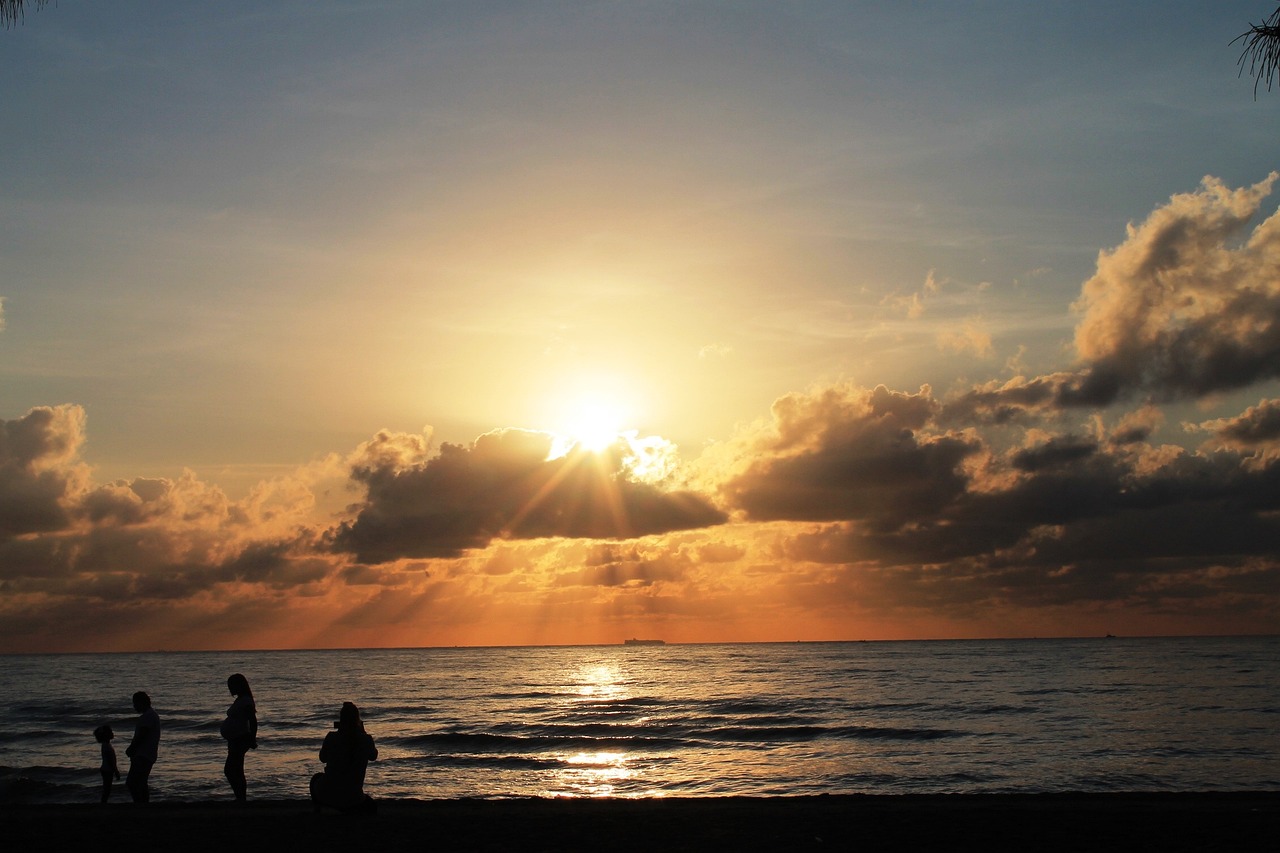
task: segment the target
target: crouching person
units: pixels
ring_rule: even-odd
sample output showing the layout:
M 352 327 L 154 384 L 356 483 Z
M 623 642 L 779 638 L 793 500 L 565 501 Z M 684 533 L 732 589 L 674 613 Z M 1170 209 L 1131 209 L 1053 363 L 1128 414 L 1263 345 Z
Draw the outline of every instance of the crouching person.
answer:
M 368 762 L 377 760 L 378 753 L 372 737 L 365 732 L 357 706 L 350 702 L 344 702 L 334 731 L 327 734 L 319 754 L 320 761 L 326 765 L 324 771 L 312 777 L 310 789 L 312 799 L 317 811 L 326 807 L 349 813 L 373 813 L 377 808 L 372 798 L 364 793 L 363 786 Z

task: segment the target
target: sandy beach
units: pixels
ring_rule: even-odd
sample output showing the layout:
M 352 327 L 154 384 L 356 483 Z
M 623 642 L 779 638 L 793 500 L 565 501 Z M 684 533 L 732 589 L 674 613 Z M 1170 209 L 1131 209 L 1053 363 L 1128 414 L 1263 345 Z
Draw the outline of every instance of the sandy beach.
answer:
M 98 805 L 7 805 L 0 808 L 6 842 L 21 850 L 159 849 L 185 853 L 243 848 L 270 850 L 607 851 L 678 851 L 819 850 L 900 851 L 962 849 L 1038 851 L 1113 850 L 1193 851 L 1271 849 L 1280 833 L 1280 792 L 1250 793 L 856 796 L 760 798 L 597 800 L 381 800 L 377 815 L 358 817 L 315 813 L 306 801 L 155 803 L 140 808 L 126 802 Z

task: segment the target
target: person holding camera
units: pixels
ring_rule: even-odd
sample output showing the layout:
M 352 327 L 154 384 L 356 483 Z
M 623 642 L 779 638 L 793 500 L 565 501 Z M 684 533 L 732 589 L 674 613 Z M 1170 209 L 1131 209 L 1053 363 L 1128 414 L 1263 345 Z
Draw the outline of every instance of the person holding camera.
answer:
M 326 806 L 350 813 L 362 812 L 371 813 L 377 810 L 373 799 L 364 793 L 363 786 L 368 762 L 377 760 L 378 752 L 373 739 L 365 730 L 357 706 L 350 702 L 343 702 L 334 731 L 326 735 L 319 754 L 320 761 L 326 765 L 324 771 L 314 775 L 311 781 L 311 796 L 317 811 Z

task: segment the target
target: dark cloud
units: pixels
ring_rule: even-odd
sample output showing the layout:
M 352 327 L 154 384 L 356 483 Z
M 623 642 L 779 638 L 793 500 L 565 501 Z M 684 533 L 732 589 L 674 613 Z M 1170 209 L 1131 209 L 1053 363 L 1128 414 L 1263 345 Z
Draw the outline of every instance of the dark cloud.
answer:
M 1114 446 L 1135 445 L 1147 441 L 1164 420 L 1164 415 L 1158 408 L 1148 405 L 1140 408 L 1123 416 L 1107 438 Z
M 650 586 L 661 581 L 678 581 L 683 579 L 689 568 L 689 561 L 678 557 L 660 557 L 650 559 L 613 561 L 587 566 L 576 572 L 564 573 L 556 577 L 556 587 L 584 586 L 591 587 Z
M 1031 379 L 1020 377 L 1004 382 L 992 382 L 978 385 L 947 400 L 939 412 L 938 422 L 945 425 L 991 424 L 998 425 L 1026 423 L 1039 419 L 1045 412 L 1054 408 L 1063 393 L 1063 389 L 1079 379 L 1073 374 L 1060 373 Z
M 1036 606 L 1131 600 L 1153 609 L 1169 595 L 1184 600 L 1228 596 L 1239 606 L 1276 609 L 1280 602 L 1258 592 L 1259 578 L 1276 577 L 1280 569 L 1280 459 L 1224 450 L 1211 453 L 1150 447 L 1140 440 L 1160 419 L 1150 406 L 1124 416 L 1109 440 L 1037 429 L 1035 442 L 999 453 L 974 433 L 937 433 L 939 419 L 955 415 L 937 406 L 916 407 L 916 419 L 900 419 L 882 402 L 896 399 L 890 392 L 841 389 L 793 396 L 775 410 L 776 427 L 764 438 L 744 445 L 739 474 L 730 480 L 725 496 L 750 519 L 830 522 L 780 540 L 780 559 L 845 566 L 861 579 L 849 587 L 867 595 L 885 595 L 947 610 L 1003 605 Z M 1270 434 L 1271 405 L 1217 425 L 1259 439 Z
M 753 520 L 822 520 L 859 519 L 881 526 L 897 527 L 906 519 L 932 516 L 965 491 L 969 480 L 961 464 L 979 449 L 974 439 L 959 435 L 930 435 L 918 432 L 939 409 L 926 390 L 916 394 L 897 393 L 882 386 L 869 391 L 844 387 L 809 395 L 789 395 L 774 405 L 774 430 L 751 447 L 745 469 L 725 483 L 722 489 L 727 501 Z
M 939 490 L 950 498 L 927 515 L 915 510 L 877 516 L 875 525 L 866 525 L 863 513 L 847 514 L 849 542 L 845 549 L 810 552 L 809 557 L 827 560 L 875 559 L 887 562 L 939 563 L 965 556 L 988 556 L 1021 543 L 1030 548 L 1044 548 L 1043 529 L 1052 527 L 1054 543 L 1072 542 L 1071 530 L 1089 521 L 1141 515 L 1148 520 L 1144 529 L 1179 528 L 1164 537 L 1169 543 L 1194 536 L 1203 546 L 1181 550 L 1236 555 L 1276 556 L 1276 520 L 1269 516 L 1280 507 L 1280 461 L 1261 462 L 1247 455 L 1226 451 L 1210 454 L 1178 451 L 1174 457 L 1155 462 L 1125 445 L 1104 446 L 1091 439 L 1062 434 L 1031 447 L 1014 450 L 1002 459 L 993 456 L 967 489 L 955 491 L 951 474 L 942 477 Z M 1140 536 L 1125 542 L 1125 524 L 1114 526 L 1115 542 L 1095 534 L 1078 539 L 1110 552 L 1131 554 Z M 1055 560 L 1070 561 L 1070 554 L 1057 550 Z M 846 480 L 846 489 L 860 488 L 857 479 Z
M 770 591 L 771 601 L 891 612 L 902 607 L 965 616 L 1005 609 L 1136 607 L 1145 613 L 1233 613 L 1267 625 L 1280 617 L 1280 399 L 1266 399 L 1238 415 L 1187 426 L 1213 437 L 1198 449 L 1151 444 L 1169 401 L 1204 398 L 1280 377 L 1280 213 L 1249 229 L 1275 179 L 1233 191 L 1213 180 L 1157 209 L 1114 250 L 1102 253 L 1077 305 L 1076 362 L 1062 371 L 981 384 L 938 401 L 926 386 L 916 393 L 842 385 L 783 396 L 774 404 L 772 423 L 705 454 L 705 484 L 742 522 L 717 534 L 635 542 L 643 536 L 719 525 L 727 515 L 702 495 L 638 479 L 621 446 L 601 455 L 578 452 L 548 460 L 553 440 L 546 434 L 506 429 L 432 451 L 429 437 L 381 431 L 350 457 L 350 478 L 366 495 L 336 526 L 313 519 L 314 497 L 302 481 L 277 484 L 237 502 L 189 472 L 175 479 L 136 479 L 93 485 L 78 454 L 85 441 L 83 409 L 73 405 L 38 408 L 0 425 L 0 633 L 22 648 L 24 630 L 62 614 L 86 636 L 99 629 L 126 646 L 137 614 L 168 621 L 165 637 L 228 611 L 212 603 L 330 598 L 324 622 L 374 629 L 449 614 L 463 620 L 500 588 L 525 611 L 606 600 L 621 615 L 728 607 L 733 596 L 707 593 L 725 574 Z M 511 545 L 473 560 L 463 554 L 501 539 L 604 539 L 600 543 Z M 405 558 L 458 558 L 430 574 L 377 565 Z M 572 563 L 536 549 L 563 547 L 586 556 Z M 1116 404 L 1131 399 L 1139 408 L 1117 415 Z
M 1033 472 L 1066 467 L 1091 455 L 1098 451 L 1099 445 L 1095 440 L 1066 435 L 1053 437 L 1040 445 L 1015 452 L 1011 461 L 1013 468 L 1025 472 Z
M 524 539 L 546 537 L 622 539 L 723 523 L 725 515 L 703 498 L 689 491 L 666 491 L 654 485 L 631 480 L 617 455 L 577 451 L 556 459 L 547 459 L 553 444 L 549 434 L 504 429 L 481 436 L 469 447 L 445 443 L 434 458 L 405 465 L 401 456 L 360 454 L 353 466 L 352 477 L 367 487 L 367 498 L 355 519 L 336 528 L 331 539 L 335 550 L 353 553 L 361 562 L 385 562 L 403 557 L 447 557 L 484 546 L 496 538 Z M 390 439 L 384 435 L 376 443 L 380 450 Z
M 332 571 L 331 563 L 307 555 L 313 537 L 300 527 L 284 534 L 264 524 L 279 507 L 236 506 L 223 492 L 188 473 L 177 479 L 138 479 L 93 486 L 77 453 L 84 442 L 84 411 L 76 405 L 33 409 L 20 419 L 0 423 L 0 583 L 8 594 L 50 596 L 95 606 L 138 605 L 143 602 L 185 600 L 223 585 L 242 584 L 278 589 L 294 588 L 321 579 Z
M 54 531 L 65 528 L 71 520 L 66 506 L 81 488 L 86 477 L 85 467 L 76 462 L 76 455 L 84 439 L 84 411 L 78 406 L 37 407 L 16 420 L 0 421 L 0 539 L 27 534 Z
M 1199 429 L 1211 432 L 1220 441 L 1229 446 L 1246 448 L 1270 446 L 1280 443 L 1280 399 L 1262 400 L 1257 406 L 1249 408 L 1237 417 L 1204 422 L 1198 425 Z

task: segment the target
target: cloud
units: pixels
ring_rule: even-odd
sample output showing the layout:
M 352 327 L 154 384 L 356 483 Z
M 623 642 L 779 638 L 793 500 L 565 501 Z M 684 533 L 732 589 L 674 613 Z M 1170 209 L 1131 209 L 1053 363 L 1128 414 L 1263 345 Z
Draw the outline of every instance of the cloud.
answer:
M 1086 282 L 1074 307 L 1082 316 L 1073 336 L 1079 367 L 1034 378 L 1018 377 L 1007 382 L 982 384 L 946 404 L 953 418 L 962 421 L 980 416 L 988 423 L 1007 423 L 1037 417 L 1056 409 L 1103 407 L 1141 393 L 1159 402 L 1201 398 L 1280 376 L 1280 211 L 1245 233 L 1278 176 L 1275 172 L 1255 186 L 1232 190 L 1215 178 L 1206 177 L 1196 192 L 1175 195 L 1138 226 L 1129 225 L 1127 240 L 1115 249 L 1100 253 L 1095 274 Z
M 84 441 L 84 410 L 78 406 L 36 407 L 19 419 L 0 422 L 0 541 L 13 536 L 58 530 L 70 524 L 69 505 L 88 483 L 88 468 L 77 460 L 77 454 Z
M 1053 437 L 1038 446 L 1018 450 L 1012 454 L 1010 461 L 1012 468 L 1022 472 L 1033 472 L 1065 468 L 1076 462 L 1086 459 L 1100 450 L 1096 441 L 1075 436 L 1067 435 Z
M 1274 593 L 1280 573 L 1274 542 L 1280 541 L 1280 465 L 1252 466 L 1236 454 L 1177 454 L 1167 464 L 1144 471 L 1136 457 L 1079 439 L 1063 437 L 1031 449 L 1012 452 L 997 464 L 1019 472 L 994 489 L 967 489 L 931 517 L 917 517 L 893 529 L 851 522 L 831 524 L 785 541 L 786 559 L 840 565 L 862 585 L 873 581 L 894 607 L 909 604 L 972 614 L 1002 607 L 1048 607 L 1093 602 L 1159 611 L 1200 599 L 1208 607 L 1234 607 L 1260 615 L 1280 610 Z
M 555 454 L 549 434 L 513 429 L 490 431 L 469 444 L 432 444 L 430 433 L 378 432 L 348 455 L 335 453 L 234 499 L 195 473 L 94 483 L 80 454 L 86 442 L 85 411 L 75 404 L 36 408 L 0 427 L 0 648 L 62 648 L 76 636 L 112 648 L 215 645 L 230 627 L 254 646 L 611 640 L 646 624 L 681 626 L 687 637 L 778 638 L 802 627 L 832 637 L 872 630 L 934 631 L 942 618 L 954 633 L 1000 631 L 1010 618 L 1075 634 L 1115 615 L 1153 630 L 1272 629 L 1280 613 L 1280 403 L 1269 386 L 1255 407 L 1184 426 L 1183 445 L 1158 443 L 1170 406 L 1189 399 L 1225 410 L 1231 391 L 1280 379 L 1280 221 L 1274 216 L 1247 230 L 1275 177 L 1236 191 L 1208 178 L 1197 192 L 1175 196 L 1100 258 L 1077 303 L 1076 362 L 1053 372 L 981 382 L 938 398 L 927 385 L 914 392 L 836 382 L 781 396 L 764 419 L 681 464 L 669 442 L 628 436 L 604 454 Z M 320 483 L 354 488 L 355 502 L 333 516 L 317 503 Z M 931 274 L 915 304 L 949 308 L 960 301 Z M 970 351 L 990 345 L 970 334 Z
M 1146 405 L 1123 416 L 1111 432 L 1109 439 L 1113 444 L 1120 445 L 1136 444 L 1147 441 L 1153 433 L 1165 420 L 1163 412 L 1154 405 Z
M 699 350 L 698 357 L 703 360 L 715 358 L 722 359 L 729 357 L 734 351 L 732 346 L 720 343 L 715 343 L 702 346 Z
M 995 380 L 980 384 L 949 399 L 944 403 L 939 418 L 940 423 L 966 425 L 970 424 L 995 425 L 1032 422 L 1057 413 L 1059 399 L 1065 386 L 1077 380 L 1074 374 L 1058 373 L 1029 379 L 1021 375 L 1004 381 Z
M 1086 282 L 1076 308 L 1083 314 L 1075 334 L 1075 349 L 1087 368 L 1079 383 L 1062 395 L 1065 403 L 1103 406 L 1123 394 L 1146 389 L 1162 400 L 1201 396 L 1220 390 L 1240 388 L 1260 380 L 1280 376 L 1280 276 L 1276 276 L 1280 245 L 1280 213 L 1271 215 L 1247 235 L 1243 232 L 1278 178 L 1276 172 L 1252 187 L 1230 190 L 1218 179 L 1206 176 L 1197 192 L 1176 195 L 1139 226 L 1129 226 L 1127 240 L 1113 251 L 1100 253 L 1095 275 Z
M 1250 296 L 1280 283 L 1269 222 L 1238 249 L 1225 246 L 1226 224 L 1210 239 L 1187 228 L 1133 228 L 1129 246 L 1161 243 L 1164 267 L 1195 278 L 1198 292 L 1218 294 L 1228 314 L 1246 304 L 1256 311 L 1236 314 L 1235 352 L 1251 352 L 1263 368 L 1217 374 L 1214 382 L 1183 384 L 1184 373 L 1156 369 L 1179 360 L 1185 338 L 1114 326 L 1112 342 L 1136 341 L 1142 345 L 1084 349 L 1095 360 L 1081 370 L 984 383 L 937 402 L 925 388 L 919 394 L 838 385 L 785 396 L 775 404 L 772 423 L 754 426 L 717 460 L 725 504 L 746 520 L 792 523 L 776 539 L 776 559 L 784 566 L 829 566 L 817 587 L 849 607 L 918 608 L 972 618 L 1004 608 L 1133 607 L 1145 613 L 1232 613 L 1263 621 L 1280 611 L 1275 589 L 1280 576 L 1280 458 L 1252 452 L 1273 445 L 1280 433 L 1280 405 L 1268 399 L 1237 417 L 1208 421 L 1193 428 L 1215 433 L 1216 446 L 1199 450 L 1148 443 L 1166 416 L 1154 402 L 1119 416 L 1110 430 L 1104 429 L 1102 408 L 1139 389 L 1165 400 L 1268 378 L 1279 363 L 1268 348 L 1274 304 Z M 1234 201 L 1237 220 L 1253 208 L 1269 181 L 1240 196 L 1210 185 L 1192 200 L 1176 198 L 1173 207 L 1187 215 Z M 1203 322 L 1204 377 L 1213 376 L 1214 348 L 1227 346 L 1225 333 L 1195 307 L 1165 315 L 1157 329 Z M 1099 388 L 1096 370 L 1114 376 L 1113 393 L 1093 395 L 1096 410 L 1084 434 L 1063 421 Z M 1079 340 L 1103 340 L 1090 335 L 1113 311 L 1085 311 Z M 1123 375 L 1114 366 L 1122 349 L 1147 365 Z M 1150 231 L 1174 234 L 1157 241 Z
M 1272 447 L 1280 446 L 1280 399 L 1261 400 L 1257 406 L 1251 407 L 1237 417 L 1217 419 L 1203 422 L 1198 425 L 1187 425 L 1189 429 L 1211 432 L 1223 446 L 1239 448 Z
M 79 452 L 85 441 L 85 414 L 79 405 L 35 408 L 19 419 L 0 423 L 0 583 L 8 594 L 18 596 L 67 596 L 109 605 L 143 601 L 186 599 L 219 586 L 245 584 L 287 589 L 323 578 L 329 569 L 306 556 L 312 536 L 305 524 L 315 502 L 305 484 L 280 480 L 261 484 L 241 501 L 230 501 L 222 491 L 188 471 L 175 479 L 141 478 L 94 485 Z
M 905 296 L 896 293 L 890 294 L 882 299 L 880 304 L 903 314 L 910 320 L 919 320 L 926 311 L 926 301 L 937 296 L 945 282 L 940 282 L 936 276 L 936 270 L 930 269 L 922 286 L 922 290 Z
M 624 469 L 620 450 L 596 455 L 580 449 L 550 460 L 554 437 L 544 433 L 509 429 L 483 434 L 470 446 L 444 443 L 436 456 L 423 460 L 416 444 L 413 459 L 382 452 L 391 443 L 408 441 L 383 435 L 359 452 L 352 466 L 352 477 L 367 488 L 367 497 L 354 520 L 340 525 L 331 533 L 334 550 L 353 554 L 362 562 L 385 562 L 405 557 L 450 557 L 500 538 L 521 539 L 545 537 L 594 538 L 627 538 L 720 524 L 726 517 L 703 497 L 688 491 L 666 491 L 653 484 L 633 481 Z
M 979 448 L 970 438 L 956 434 L 930 434 L 919 431 L 934 417 L 939 407 L 926 387 L 916 394 L 894 392 L 882 386 L 870 390 L 841 385 L 807 394 L 791 394 L 773 404 L 774 423 L 744 447 L 745 467 L 721 487 L 727 503 L 754 520 L 861 520 L 894 527 L 907 518 L 930 515 L 965 490 L 968 481 L 961 464 Z
M 961 353 L 970 352 L 979 357 L 986 358 L 993 354 L 993 342 L 991 334 L 982 327 L 981 320 L 976 318 L 965 321 L 958 326 L 941 330 L 937 337 L 939 349 Z

